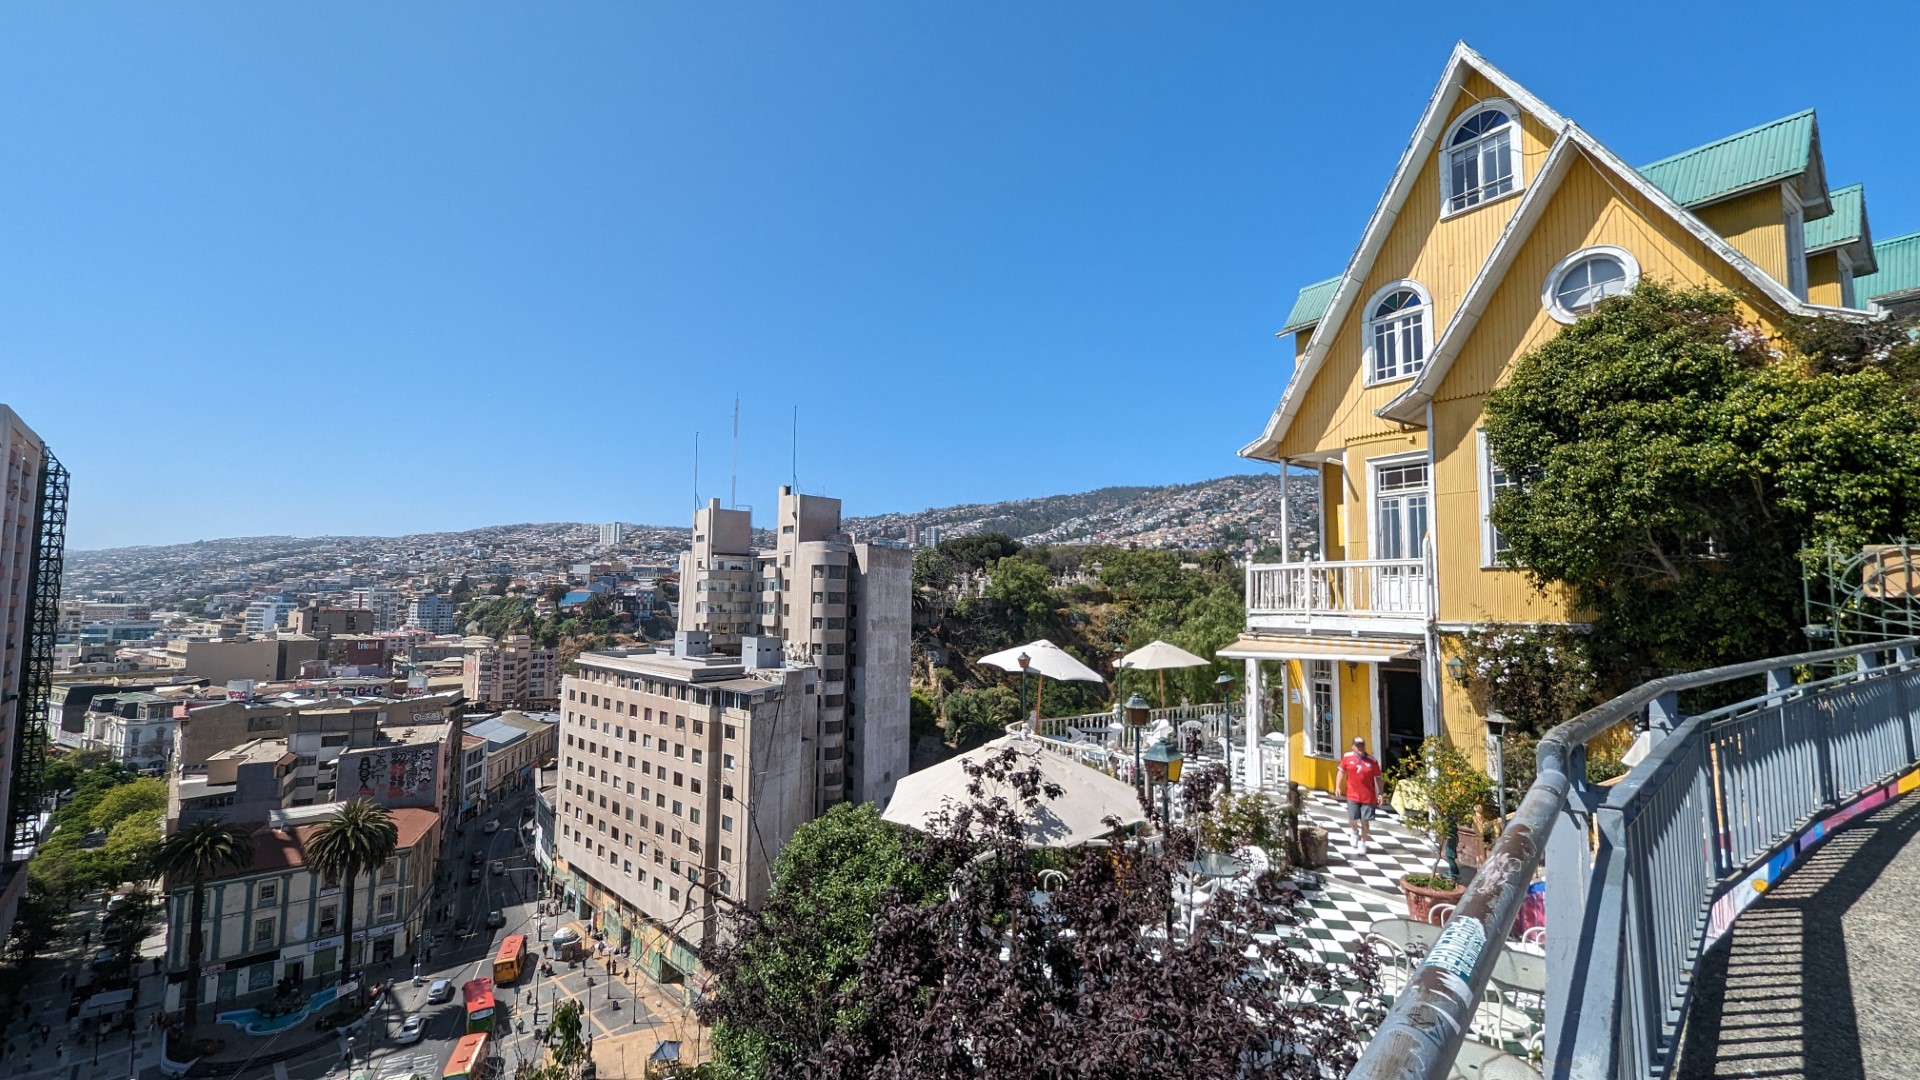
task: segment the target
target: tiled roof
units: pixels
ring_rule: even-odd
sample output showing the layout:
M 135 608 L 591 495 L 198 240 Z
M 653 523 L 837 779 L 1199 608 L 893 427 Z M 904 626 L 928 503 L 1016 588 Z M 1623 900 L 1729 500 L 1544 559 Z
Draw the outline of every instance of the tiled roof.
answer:
M 1335 277 L 1303 287 L 1279 334 L 1292 333 L 1312 326 L 1320 320 L 1330 303 L 1341 278 Z
M 306 852 L 314 834 L 325 822 L 317 822 L 283 829 L 261 826 L 253 832 L 254 858 L 251 866 L 244 871 L 224 872 L 216 877 L 244 877 L 278 870 L 299 869 L 306 865 Z M 427 808 L 412 807 L 389 810 L 398 831 L 395 852 L 409 850 L 426 836 L 439 820 L 438 812 Z
M 1920 231 L 1878 242 L 1873 248 L 1878 271 L 1874 274 L 1855 277 L 1854 281 L 1855 295 L 1860 302 L 1920 290 Z
M 1834 212 L 1825 217 L 1804 223 L 1805 250 L 1808 254 L 1857 242 L 1867 237 L 1863 184 L 1855 184 L 1829 192 Z
M 1694 207 L 1770 182 L 1785 180 L 1806 172 L 1812 162 L 1815 116 L 1811 108 L 1640 167 L 1641 174 L 1683 206 Z

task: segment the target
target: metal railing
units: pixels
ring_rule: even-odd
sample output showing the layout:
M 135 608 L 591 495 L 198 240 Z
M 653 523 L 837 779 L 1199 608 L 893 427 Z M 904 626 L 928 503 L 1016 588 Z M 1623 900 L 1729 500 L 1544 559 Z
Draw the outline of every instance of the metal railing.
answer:
M 1148 728 L 1164 721 L 1175 727 L 1187 721 L 1196 721 L 1206 725 L 1212 734 L 1223 710 L 1237 721 L 1243 715 L 1244 703 L 1236 701 L 1230 704 L 1211 703 L 1193 704 L 1150 709 Z M 1077 732 L 1097 732 L 1106 730 L 1120 719 L 1113 711 L 1068 716 L 1036 718 L 1030 725 L 1032 734 L 1051 739 L 1072 739 Z
M 1412 559 L 1253 564 L 1247 570 L 1247 611 L 1249 615 L 1293 615 L 1334 614 L 1360 616 L 1420 617 L 1428 612 L 1427 570 L 1424 559 Z
M 1439 943 L 1414 974 L 1350 1077 L 1365 1080 L 1445 1077 L 1459 1050 L 1516 914 L 1543 856 L 1547 866 L 1547 985 L 1543 1075 L 1581 1080 L 1664 1077 L 1672 1065 L 1694 971 L 1711 936 L 1738 912 L 1729 894 L 1826 811 L 1920 761 L 1920 638 L 1782 657 L 1655 680 L 1552 729 L 1539 744 L 1537 777 L 1461 900 Z M 1651 746 L 1645 758 L 1609 790 L 1586 784 L 1586 744 L 1605 731 L 1645 715 Z M 1757 676 L 1766 679 L 1762 694 L 1690 717 L 1680 715 L 1677 694 Z M 1796 674 L 1829 664 L 1842 670 L 1828 677 L 1796 682 Z

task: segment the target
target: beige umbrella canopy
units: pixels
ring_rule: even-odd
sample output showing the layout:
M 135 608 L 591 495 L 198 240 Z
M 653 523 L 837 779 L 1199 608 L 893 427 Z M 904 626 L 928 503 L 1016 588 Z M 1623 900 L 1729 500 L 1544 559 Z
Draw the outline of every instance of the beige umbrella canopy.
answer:
M 981 763 L 1009 746 L 1022 755 L 1018 768 L 1037 767 L 1046 781 L 1064 789 L 1059 799 L 1042 799 L 1025 816 L 1026 845 L 1037 848 L 1069 848 L 1110 833 L 1106 818 L 1118 818 L 1123 828 L 1146 820 L 1133 787 L 1070 758 L 1044 749 L 1033 738 L 1009 735 L 900 779 L 883 815 L 883 820 L 924 831 L 943 809 L 956 809 L 972 801 L 967 789 L 972 782 L 965 763 Z M 1013 800 L 1014 793 L 983 781 L 986 796 L 1001 794 Z
M 1067 652 L 1046 639 L 1040 639 L 1033 642 L 984 656 L 977 662 L 1017 673 L 1022 671 L 1021 657 L 1025 656 L 1028 661 L 1023 670 L 1060 681 L 1092 682 L 1104 685 L 1104 678 Z M 1033 712 L 1036 717 L 1040 710 L 1040 696 L 1045 683 L 1043 678 L 1033 704 Z
M 1209 661 L 1167 642 L 1156 640 L 1123 656 L 1116 669 L 1153 670 L 1158 673 L 1158 689 L 1161 707 L 1165 708 L 1164 670 L 1186 668 L 1209 665 Z

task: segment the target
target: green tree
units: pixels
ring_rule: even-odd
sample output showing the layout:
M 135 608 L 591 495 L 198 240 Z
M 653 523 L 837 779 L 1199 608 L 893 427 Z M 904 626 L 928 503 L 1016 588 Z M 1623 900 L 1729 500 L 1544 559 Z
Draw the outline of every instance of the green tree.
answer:
M 1044 637 L 1052 633 L 1056 622 L 1057 601 L 1053 593 L 1051 576 L 1043 566 L 1016 557 L 1006 557 L 993 564 L 990 581 L 985 592 L 986 598 L 999 604 L 1007 614 L 1017 636 L 1027 639 Z
M 114 884 L 129 881 L 145 880 L 151 876 L 162 846 L 165 806 L 135 811 L 112 826 L 101 851 L 106 858 L 106 866 L 115 878 Z
M 1807 544 L 1846 547 L 1920 533 L 1920 407 L 1882 367 L 1821 365 L 1742 322 L 1728 293 L 1645 284 L 1608 301 L 1517 361 L 1511 380 L 1487 399 L 1485 431 L 1491 455 L 1518 485 L 1496 498 L 1491 519 L 1536 586 L 1564 585 L 1595 623 L 1594 646 L 1609 650 L 1612 669 L 1687 670 L 1801 650 L 1799 554 Z
M 166 781 L 156 778 L 141 778 L 112 788 L 105 792 L 91 810 L 89 817 L 94 828 L 109 830 L 132 815 L 146 811 L 165 810 L 168 804 L 168 789 Z
M 308 846 L 307 859 L 310 865 L 324 875 L 339 878 L 342 888 L 343 970 L 351 972 L 355 965 L 353 924 L 357 876 L 380 868 L 394 854 L 398 839 L 398 829 L 388 809 L 363 798 L 346 803 L 335 816 L 316 829 Z
M 1007 726 L 1019 719 L 1020 707 L 1018 695 L 1007 687 L 994 686 L 984 688 L 961 690 L 949 695 L 944 703 L 949 737 L 955 746 L 964 749 L 979 745 L 1006 733 Z
M 197 1023 L 204 936 L 207 880 L 223 869 L 237 869 L 251 864 L 254 848 L 251 835 L 240 828 L 212 819 L 205 819 L 182 828 L 162 844 L 157 862 L 159 868 L 170 880 L 190 882 L 188 964 L 185 991 L 185 1027 L 190 1033 Z
M 1018 554 L 1023 546 L 1007 534 L 999 532 L 980 532 L 942 541 L 936 549 L 958 568 L 970 571 L 984 570 L 1000 560 Z
M 920 836 L 885 823 L 874 805 L 839 804 L 795 832 L 775 861 L 772 892 L 748 934 L 721 950 L 709 963 L 724 966 L 729 978 L 716 983 L 712 1011 L 724 1018 L 714 1026 L 715 1059 L 734 1076 L 787 1076 L 799 1062 L 807 1059 L 844 1020 L 832 1003 L 857 982 L 860 961 L 868 949 L 873 919 L 885 901 L 922 904 L 944 895 L 947 869 L 925 857 Z
M 1171 551 L 1148 550 L 1144 551 L 1116 551 L 1102 560 L 1099 579 L 1117 598 L 1137 604 L 1160 602 L 1182 605 L 1194 599 L 1202 589 L 1200 575 L 1184 570 L 1181 555 Z
M 28 890 L 22 899 L 10 932 L 8 944 L 13 958 L 23 964 L 31 962 L 61 935 L 68 913 L 66 901 L 37 888 L 30 879 Z
M 555 1007 L 547 1035 L 554 1064 L 565 1070 L 573 1070 L 586 1059 L 587 1052 L 583 1028 L 583 1010 L 579 1002 L 570 1000 L 561 1003 Z

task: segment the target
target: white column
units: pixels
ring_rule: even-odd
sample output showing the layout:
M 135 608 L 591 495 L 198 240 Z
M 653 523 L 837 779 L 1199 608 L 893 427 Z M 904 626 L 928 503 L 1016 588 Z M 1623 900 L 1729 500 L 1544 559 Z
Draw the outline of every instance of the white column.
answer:
M 1256 791 L 1260 789 L 1263 767 L 1260 738 L 1264 728 L 1264 690 L 1260 660 L 1250 658 L 1245 661 L 1244 697 L 1245 752 L 1243 756 L 1246 770 L 1243 791 Z

